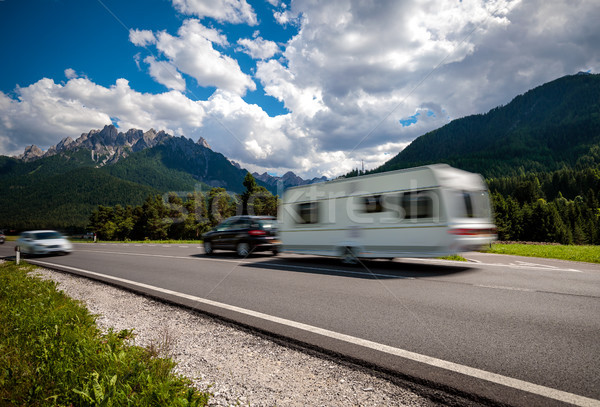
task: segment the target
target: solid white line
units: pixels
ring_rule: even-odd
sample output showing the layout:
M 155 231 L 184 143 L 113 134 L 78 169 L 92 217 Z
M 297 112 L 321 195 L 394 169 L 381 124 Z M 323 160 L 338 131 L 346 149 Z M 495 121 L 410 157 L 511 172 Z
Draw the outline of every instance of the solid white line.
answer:
M 260 264 L 261 267 L 268 267 L 273 268 L 282 267 L 319 271 L 324 271 L 339 274 L 361 275 L 397 279 L 416 279 L 413 277 L 408 277 L 385 274 L 359 272 L 346 270 L 324 268 L 294 265 L 288 264 Z M 241 260 L 231 260 L 211 258 L 207 259 L 197 258 L 186 256 L 161 255 L 155 254 L 134 253 L 128 252 L 118 252 L 95 250 L 77 250 L 87 252 L 109 254 L 117 254 L 134 256 L 151 257 L 182 259 L 200 261 L 205 261 L 224 262 L 240 264 L 254 264 L 253 262 Z
M 521 288 L 505 286 L 489 285 L 475 284 L 472 286 L 478 287 L 496 289 L 506 290 L 517 291 L 531 292 L 535 292 L 538 290 L 533 289 Z
M 220 308 L 256 318 L 313 333 L 407 359 L 498 384 L 556 400 L 584 407 L 600 407 L 600 400 L 590 398 L 505 376 L 409 351 L 317 327 L 251 310 L 182 293 L 150 285 L 64 265 L 57 265 L 41 261 L 34 261 L 38 264 L 50 266 L 56 266 L 92 276 L 100 277 L 177 297 Z

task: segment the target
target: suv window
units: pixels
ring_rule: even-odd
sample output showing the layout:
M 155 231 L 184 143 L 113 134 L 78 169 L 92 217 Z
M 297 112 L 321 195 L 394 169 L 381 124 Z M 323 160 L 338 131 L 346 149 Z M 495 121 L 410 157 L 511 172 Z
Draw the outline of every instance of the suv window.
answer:
M 278 225 L 277 220 L 273 219 L 260 219 L 256 221 L 256 226 L 261 228 L 265 230 L 270 230 L 277 229 Z
M 231 229 L 239 230 L 240 229 L 245 229 L 249 228 L 251 223 L 249 219 L 240 219 L 232 223 Z
M 215 230 L 218 231 L 224 231 L 230 229 L 235 221 L 234 219 L 229 219 L 231 220 L 227 220 L 216 226 Z

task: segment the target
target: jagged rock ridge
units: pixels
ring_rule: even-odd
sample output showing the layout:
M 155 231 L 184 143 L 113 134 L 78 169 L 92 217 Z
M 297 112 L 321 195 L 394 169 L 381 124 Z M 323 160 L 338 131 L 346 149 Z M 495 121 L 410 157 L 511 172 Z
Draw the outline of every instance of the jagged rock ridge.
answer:
M 329 180 L 324 176 L 319 178 L 315 177 L 315 178 L 309 180 L 305 180 L 290 171 L 280 177 L 271 175 L 267 173 L 260 174 L 256 172 L 252 174 L 256 179 L 266 184 L 272 188 L 270 189 L 280 189 L 284 190 L 290 187 L 323 182 Z
M 101 130 L 91 130 L 90 132 L 81 134 L 81 136 L 75 140 L 70 137 L 66 137 L 55 146 L 50 147 L 45 153 L 35 145 L 27 147 L 22 155 L 16 157 L 27 162 L 55 155 L 64 151 L 73 151 L 81 149 L 87 149 L 91 151 L 94 159 L 98 161 L 100 165 L 114 163 L 122 158 L 127 157 L 130 153 L 153 147 L 165 140 L 172 137 L 163 131 L 157 132 L 153 129 L 144 132 L 138 129 L 131 129 L 124 133 L 118 131 L 114 125 L 107 125 Z M 205 140 L 201 139 L 199 143 L 204 146 L 208 146 Z
M 113 125 L 107 125 L 101 130 L 93 130 L 82 134 L 75 141 L 70 137 L 66 137 L 45 152 L 35 145 L 28 146 L 22 154 L 16 158 L 29 162 L 43 158 L 53 156 L 67 151 L 90 150 L 97 167 L 114 164 L 134 153 L 144 150 L 162 146 L 166 154 L 170 156 L 171 162 L 177 162 L 176 166 L 190 174 L 195 178 L 212 186 L 225 187 L 231 187 L 234 179 L 241 175 L 242 180 L 246 171 L 236 162 L 228 159 L 221 154 L 213 151 L 207 141 L 202 137 L 195 143 L 190 139 L 183 137 L 175 137 L 164 132 L 151 129 L 145 132 L 138 129 L 131 129 L 126 132 L 121 132 Z M 273 192 L 283 190 L 289 187 L 325 181 L 325 177 L 304 180 L 292 172 L 288 172 L 281 177 L 275 177 L 266 173 L 262 174 L 254 173 L 255 178 Z M 229 165 L 235 168 L 229 169 L 224 169 Z

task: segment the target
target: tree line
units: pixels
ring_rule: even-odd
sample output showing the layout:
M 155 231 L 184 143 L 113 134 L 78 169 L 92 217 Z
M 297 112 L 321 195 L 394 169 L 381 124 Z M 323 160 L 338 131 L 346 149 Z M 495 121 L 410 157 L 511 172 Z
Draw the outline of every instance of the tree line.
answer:
M 211 188 L 208 192 L 195 191 L 182 196 L 175 193 L 169 193 L 165 195 L 150 195 L 143 204 L 135 207 L 130 205 L 100 206 L 90 214 L 89 230 L 94 231 L 101 240 L 132 240 L 199 239 L 201 235 L 228 217 L 245 214 L 276 216 L 278 199 L 262 186 L 258 186 L 253 176 L 249 172 L 244 179 L 246 190 L 243 194 L 230 193 L 223 188 Z
M 500 240 L 512 240 L 561 243 L 566 244 L 600 244 L 600 167 L 577 170 L 566 168 L 550 173 L 531 174 L 522 174 L 518 176 L 487 180 L 492 196 L 493 207 Z
M 552 173 L 528 174 L 487 180 L 490 191 L 499 240 L 550 242 L 565 244 L 600 244 L 600 168 L 588 168 L 581 170 L 564 168 Z M 213 188 L 206 192 L 197 191 L 182 197 L 173 193 L 163 196 L 157 195 L 149 196 L 141 206 L 99 206 L 91 215 L 89 228 L 97 233 L 98 237 L 105 240 L 126 240 L 199 239 L 202 234 L 223 220 L 236 214 L 277 215 L 278 198 L 263 187 L 257 185 L 253 176 L 249 172 L 244 180 L 245 192 L 241 195 L 227 192 L 224 188 Z

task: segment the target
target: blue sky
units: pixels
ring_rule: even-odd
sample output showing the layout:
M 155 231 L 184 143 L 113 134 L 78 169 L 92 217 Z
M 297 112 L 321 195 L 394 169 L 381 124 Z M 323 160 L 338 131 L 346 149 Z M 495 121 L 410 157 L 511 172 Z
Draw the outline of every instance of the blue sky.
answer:
M 335 0 L 316 2 L 308 0 L 128 0 L 0 0 L 0 49 L 4 62 L 0 67 L 0 154 L 16 155 L 33 143 L 45 150 L 65 137 L 77 138 L 81 134 L 114 122 L 123 132 L 131 128 L 162 130 L 196 140 L 203 136 L 213 148 L 252 171 L 282 174 L 290 169 L 303 177 L 340 175 L 364 163 L 371 169 L 396 154 L 413 139 L 458 117 L 483 113 L 536 86 L 565 75 L 587 70 L 597 74 L 600 66 L 600 10 L 595 1 L 443 0 L 433 3 L 402 0 L 387 1 Z
M 66 66 L 104 86 L 110 86 L 119 78 L 127 78 L 132 88 L 142 92 L 162 93 L 168 88 L 150 78 L 145 67 L 139 68 L 134 55 L 139 55 L 142 60 L 149 55 L 157 55 L 156 50 L 136 47 L 129 40 L 129 29 L 138 29 L 176 33 L 187 16 L 176 11 L 170 1 L 164 0 L 93 0 L 4 0 L 2 4 L 0 34 L 3 38 L 19 39 L 16 41 L 6 41 L 2 46 L 5 55 L 11 55 L 11 61 L 3 68 L 4 74 L 0 78 L 0 90 L 6 93 L 13 92 L 15 85 L 26 86 L 44 77 L 63 78 Z M 297 31 L 297 27 L 278 25 L 269 10 L 274 8 L 268 2 L 258 2 L 254 9 L 268 18 L 261 18 L 258 25 L 231 24 L 214 21 L 210 22 L 233 38 L 251 38 L 256 31 L 275 42 L 286 43 Z M 270 115 L 285 113 L 286 109 L 279 100 L 265 95 L 259 83 L 258 89 L 247 94 L 244 98 L 247 102 L 260 104 Z M 209 98 L 216 87 L 200 87 L 192 80 L 188 80 L 187 96 L 194 100 Z M 243 71 L 250 72 L 256 68 L 256 62 L 244 52 L 227 49 L 225 53 L 237 59 Z

